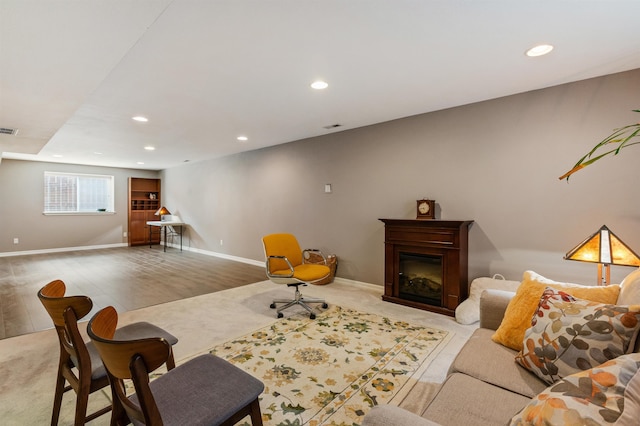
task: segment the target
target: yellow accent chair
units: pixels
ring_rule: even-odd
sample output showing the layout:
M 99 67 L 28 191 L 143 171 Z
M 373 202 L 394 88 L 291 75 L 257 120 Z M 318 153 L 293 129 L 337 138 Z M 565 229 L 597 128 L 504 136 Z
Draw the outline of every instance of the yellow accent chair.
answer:
M 282 311 L 292 306 L 299 305 L 309 312 L 311 319 L 315 319 L 316 315 L 309 304 L 314 303 L 321 303 L 323 308 L 329 307 L 324 299 L 307 298 L 303 297 L 299 290 L 299 286 L 304 286 L 322 281 L 330 275 L 330 269 L 326 264 L 326 259 L 319 249 L 301 249 L 295 235 L 284 233 L 265 235 L 262 240 L 266 259 L 266 275 L 272 281 L 279 284 L 285 284 L 289 287 L 295 287 L 295 299 L 275 299 L 269 307 L 277 310 L 277 318 L 283 318 Z M 318 254 L 322 257 L 324 263 L 310 263 L 311 253 Z M 278 304 L 284 304 L 278 308 Z

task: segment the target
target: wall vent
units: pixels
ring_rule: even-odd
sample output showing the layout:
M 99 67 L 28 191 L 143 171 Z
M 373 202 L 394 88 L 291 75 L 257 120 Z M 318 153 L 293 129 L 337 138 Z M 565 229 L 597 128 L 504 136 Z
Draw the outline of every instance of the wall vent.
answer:
M 18 129 L 14 129 L 2 127 L 0 127 L 0 134 L 15 135 L 18 133 Z
M 343 125 L 337 123 L 336 124 L 326 125 L 328 126 L 323 126 L 324 129 L 328 129 L 328 130 L 340 127 Z

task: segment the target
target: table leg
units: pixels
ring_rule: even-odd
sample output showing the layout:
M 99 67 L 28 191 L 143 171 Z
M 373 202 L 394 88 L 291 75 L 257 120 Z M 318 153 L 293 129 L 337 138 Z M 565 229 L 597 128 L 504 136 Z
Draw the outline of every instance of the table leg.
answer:
M 167 226 L 163 226 L 164 230 L 164 252 L 166 252 L 167 240 Z

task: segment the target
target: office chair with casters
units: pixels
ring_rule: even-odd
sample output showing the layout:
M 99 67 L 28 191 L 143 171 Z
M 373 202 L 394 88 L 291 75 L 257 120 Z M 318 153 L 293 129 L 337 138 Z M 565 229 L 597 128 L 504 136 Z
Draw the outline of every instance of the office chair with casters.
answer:
M 113 401 L 112 425 L 128 424 L 130 420 L 136 425 L 143 424 L 148 426 L 165 425 L 232 425 L 249 415 L 253 426 L 262 426 L 262 421 L 258 397 L 264 389 L 263 383 L 227 361 L 210 354 L 198 356 L 176 367 L 167 362 L 171 354 L 171 345 L 163 338 L 151 338 L 128 340 L 115 340 L 114 334 L 117 324 L 117 313 L 113 307 L 106 307 L 97 313 L 89 322 L 87 330 L 103 360 L 110 382 Z M 166 363 L 168 371 L 154 380 L 149 381 L 149 374 Z M 124 380 L 131 380 L 136 393 L 127 396 Z
M 51 318 L 57 333 L 60 348 L 60 352 L 51 425 L 57 425 L 60 413 L 63 394 L 68 391 L 74 389 L 76 396 L 75 425 L 82 425 L 110 411 L 112 406 L 107 406 L 87 416 L 88 395 L 109 385 L 108 377 L 97 350 L 91 342 L 85 343 L 78 327 L 78 321 L 89 313 L 93 306 L 91 299 L 85 296 L 65 296 L 66 286 L 62 280 L 54 280 L 38 291 L 38 297 Z M 163 336 L 172 344 L 178 343 L 176 338 L 160 328 L 145 322 L 139 322 L 121 328 L 118 332 L 119 336 L 140 338 L 154 336 Z
M 281 233 L 268 235 L 262 238 L 266 261 L 266 275 L 272 281 L 279 284 L 285 284 L 289 287 L 295 287 L 295 299 L 275 299 L 269 307 L 277 310 L 277 318 L 283 318 L 282 311 L 292 306 L 299 305 L 309 312 L 311 320 L 316 318 L 315 314 L 308 304 L 313 303 L 321 303 L 323 308 L 329 307 L 324 299 L 305 298 L 299 291 L 299 287 L 321 281 L 330 275 L 330 269 L 326 264 L 326 259 L 319 250 L 313 249 L 301 250 L 297 240 L 292 234 Z M 318 254 L 323 258 L 325 264 L 309 263 L 308 258 L 311 252 Z M 277 304 L 285 304 L 278 308 Z

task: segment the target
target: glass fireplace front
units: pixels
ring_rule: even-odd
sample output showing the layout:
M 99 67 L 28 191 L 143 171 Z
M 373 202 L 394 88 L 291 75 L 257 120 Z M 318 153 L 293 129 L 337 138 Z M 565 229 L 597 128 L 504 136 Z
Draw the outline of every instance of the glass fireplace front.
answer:
M 409 253 L 399 253 L 399 297 L 404 299 L 440 307 L 442 303 L 443 271 L 443 266 L 442 257 L 437 256 Z

